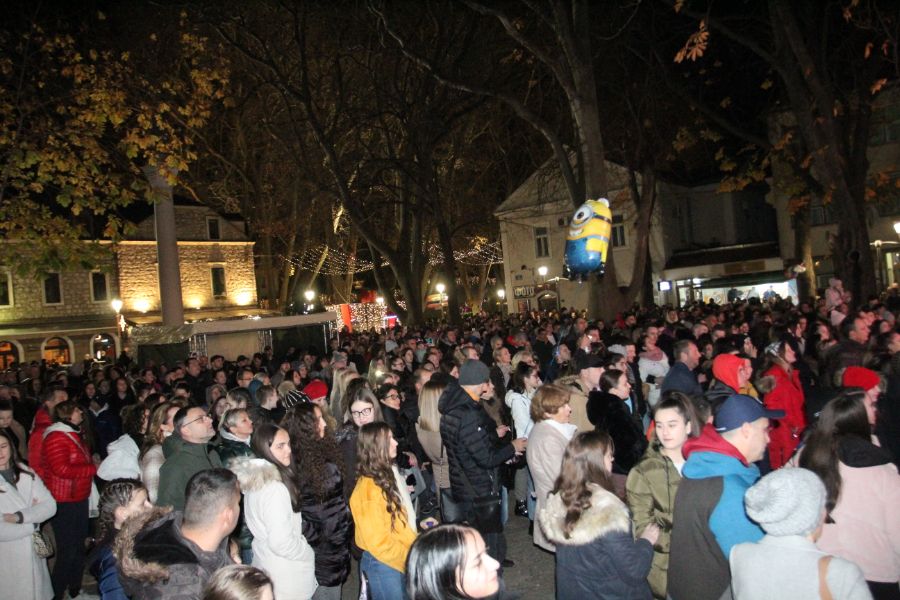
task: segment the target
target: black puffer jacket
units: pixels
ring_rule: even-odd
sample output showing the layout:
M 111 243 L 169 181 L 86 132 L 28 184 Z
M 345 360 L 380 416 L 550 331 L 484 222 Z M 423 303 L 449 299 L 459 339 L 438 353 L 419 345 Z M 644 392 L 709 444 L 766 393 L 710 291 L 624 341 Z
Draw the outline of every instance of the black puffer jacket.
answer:
M 625 475 L 639 462 L 647 447 L 648 443 L 643 433 L 642 424 L 638 418 L 630 414 L 624 401 L 619 397 L 607 392 L 592 391 L 589 395 L 587 406 L 587 412 L 590 422 L 597 428 L 608 432 L 614 442 L 614 455 L 613 472 Z
M 497 468 L 515 455 L 513 445 L 508 444 L 497 447 L 493 442 L 496 437 L 496 425 L 479 403 L 474 401 L 463 388 L 454 382 L 449 385 L 439 400 L 439 410 L 442 415 L 440 431 L 448 457 L 452 495 L 457 502 L 469 501 L 476 497 L 487 495 L 497 490 Z M 463 474 L 467 477 L 471 487 L 467 486 Z
M 349 575 L 350 565 L 350 541 L 352 533 L 352 517 L 344 495 L 343 482 L 339 467 L 328 462 L 324 498 L 320 503 L 313 495 L 310 482 L 302 480 L 300 488 L 303 492 L 301 500 L 302 533 L 315 552 L 315 573 L 319 586 L 332 587 L 343 584 Z

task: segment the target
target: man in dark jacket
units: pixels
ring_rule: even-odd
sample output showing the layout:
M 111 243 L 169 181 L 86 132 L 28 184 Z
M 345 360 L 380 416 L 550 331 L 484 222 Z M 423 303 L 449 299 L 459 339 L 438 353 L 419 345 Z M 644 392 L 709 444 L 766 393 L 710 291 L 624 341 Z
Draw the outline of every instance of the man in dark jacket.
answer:
M 157 506 L 171 506 L 176 510 L 182 510 L 185 505 L 185 485 L 199 471 L 223 466 L 217 453 L 208 449 L 208 444 L 215 434 L 211 419 L 201 407 L 183 407 L 173 417 L 174 434 L 180 436 L 181 444 L 164 444 L 164 454 L 168 447 L 173 453 L 166 455 L 166 459 L 161 468 L 157 502 Z
M 483 362 L 469 359 L 460 367 L 458 383 L 451 383 L 439 399 L 439 410 L 442 415 L 440 431 L 449 462 L 452 495 L 466 521 L 478 529 L 478 522 L 472 505 L 475 499 L 499 493 L 498 467 L 525 450 L 527 440 L 523 438 L 517 439 L 508 444 L 500 445 L 497 425 L 487 414 L 481 404 L 481 399 L 494 393 L 489 370 Z M 505 539 L 502 533 L 481 531 L 490 555 L 501 563 L 505 563 Z M 505 566 L 513 566 L 507 560 Z
M 678 391 L 691 396 L 703 396 L 703 391 L 694 371 L 699 364 L 701 355 L 695 342 L 691 340 L 681 340 L 675 343 L 673 350 L 676 361 L 664 379 L 661 388 L 661 396 L 670 391 Z
M 200 600 L 207 580 L 219 569 L 233 563 L 228 550 L 228 537 L 236 525 L 240 512 L 239 506 L 241 495 L 236 475 L 226 469 L 219 468 L 200 471 L 188 481 L 184 513 L 164 508 L 156 508 L 127 521 L 116 537 L 113 550 L 118 564 L 120 580 L 125 591 L 133 600 Z

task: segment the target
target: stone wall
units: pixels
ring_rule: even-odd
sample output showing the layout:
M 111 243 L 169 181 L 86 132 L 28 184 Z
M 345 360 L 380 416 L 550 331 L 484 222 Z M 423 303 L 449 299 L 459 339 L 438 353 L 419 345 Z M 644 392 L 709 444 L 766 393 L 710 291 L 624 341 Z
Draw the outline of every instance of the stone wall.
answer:
M 186 310 L 194 308 L 217 308 L 255 304 L 257 300 L 252 244 L 183 243 L 179 241 L 179 254 L 183 302 Z M 160 310 L 160 304 L 155 244 L 127 242 L 118 246 L 119 270 L 122 283 L 120 292 L 124 305 L 123 312 L 144 312 Z M 211 270 L 215 266 L 225 267 L 226 295 L 220 298 L 213 298 Z
M 181 241 L 204 241 L 209 240 L 207 225 L 207 217 L 214 217 L 219 219 L 219 230 L 222 241 L 245 241 L 249 238 L 245 235 L 242 222 L 228 220 L 208 207 L 202 206 L 180 206 L 176 204 L 175 208 L 176 228 L 177 239 Z M 152 215 L 137 224 L 135 234 L 131 239 L 142 240 L 155 240 L 155 225 L 154 216 Z
M 12 306 L 0 306 L 0 323 L 21 324 L 45 320 L 85 316 L 114 315 L 109 302 L 116 296 L 118 286 L 117 275 L 113 267 L 113 259 L 111 258 L 100 268 L 106 272 L 107 280 L 107 299 L 99 302 L 93 302 L 91 290 L 91 271 L 68 271 L 60 273 L 60 284 L 63 303 L 55 305 L 44 305 L 43 300 L 43 279 L 11 273 L 12 281 Z

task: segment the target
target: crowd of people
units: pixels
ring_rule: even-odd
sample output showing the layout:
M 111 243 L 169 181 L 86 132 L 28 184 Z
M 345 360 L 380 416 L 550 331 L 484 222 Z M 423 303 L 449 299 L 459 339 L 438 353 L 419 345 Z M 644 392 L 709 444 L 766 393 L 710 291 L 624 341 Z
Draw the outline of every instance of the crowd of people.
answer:
M 367 599 L 516 598 L 502 581 L 506 569 L 532 569 L 503 533 L 510 519 L 526 519 L 544 571 L 555 572 L 556 599 L 590 598 L 699 600 L 777 598 L 900 599 L 900 335 L 893 307 L 873 298 L 851 310 L 846 295 L 829 294 L 816 303 L 752 299 L 721 306 L 697 303 L 682 308 L 639 306 L 612 321 L 590 320 L 574 312 L 470 316 L 461 323 L 367 332 L 340 331 L 322 348 L 291 348 L 235 357 L 193 355 L 173 364 L 135 364 L 124 354 L 115 365 L 80 364 L 66 369 L 36 363 L 9 368 L 0 387 L 0 597 L 62 600 L 81 596 L 85 572 L 93 573 L 102 599 L 340 599 L 354 563 Z

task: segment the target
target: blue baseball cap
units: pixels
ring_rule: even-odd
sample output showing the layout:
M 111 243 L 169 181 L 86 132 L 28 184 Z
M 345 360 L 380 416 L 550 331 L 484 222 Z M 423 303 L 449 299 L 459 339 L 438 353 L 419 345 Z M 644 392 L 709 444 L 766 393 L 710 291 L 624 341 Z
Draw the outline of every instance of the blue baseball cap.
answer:
M 740 394 L 733 394 L 726 399 L 719 409 L 715 416 L 714 423 L 716 431 L 721 433 L 737 429 L 745 423 L 751 423 L 761 418 L 778 419 L 785 417 L 785 411 L 766 409 L 762 403 L 751 396 Z

